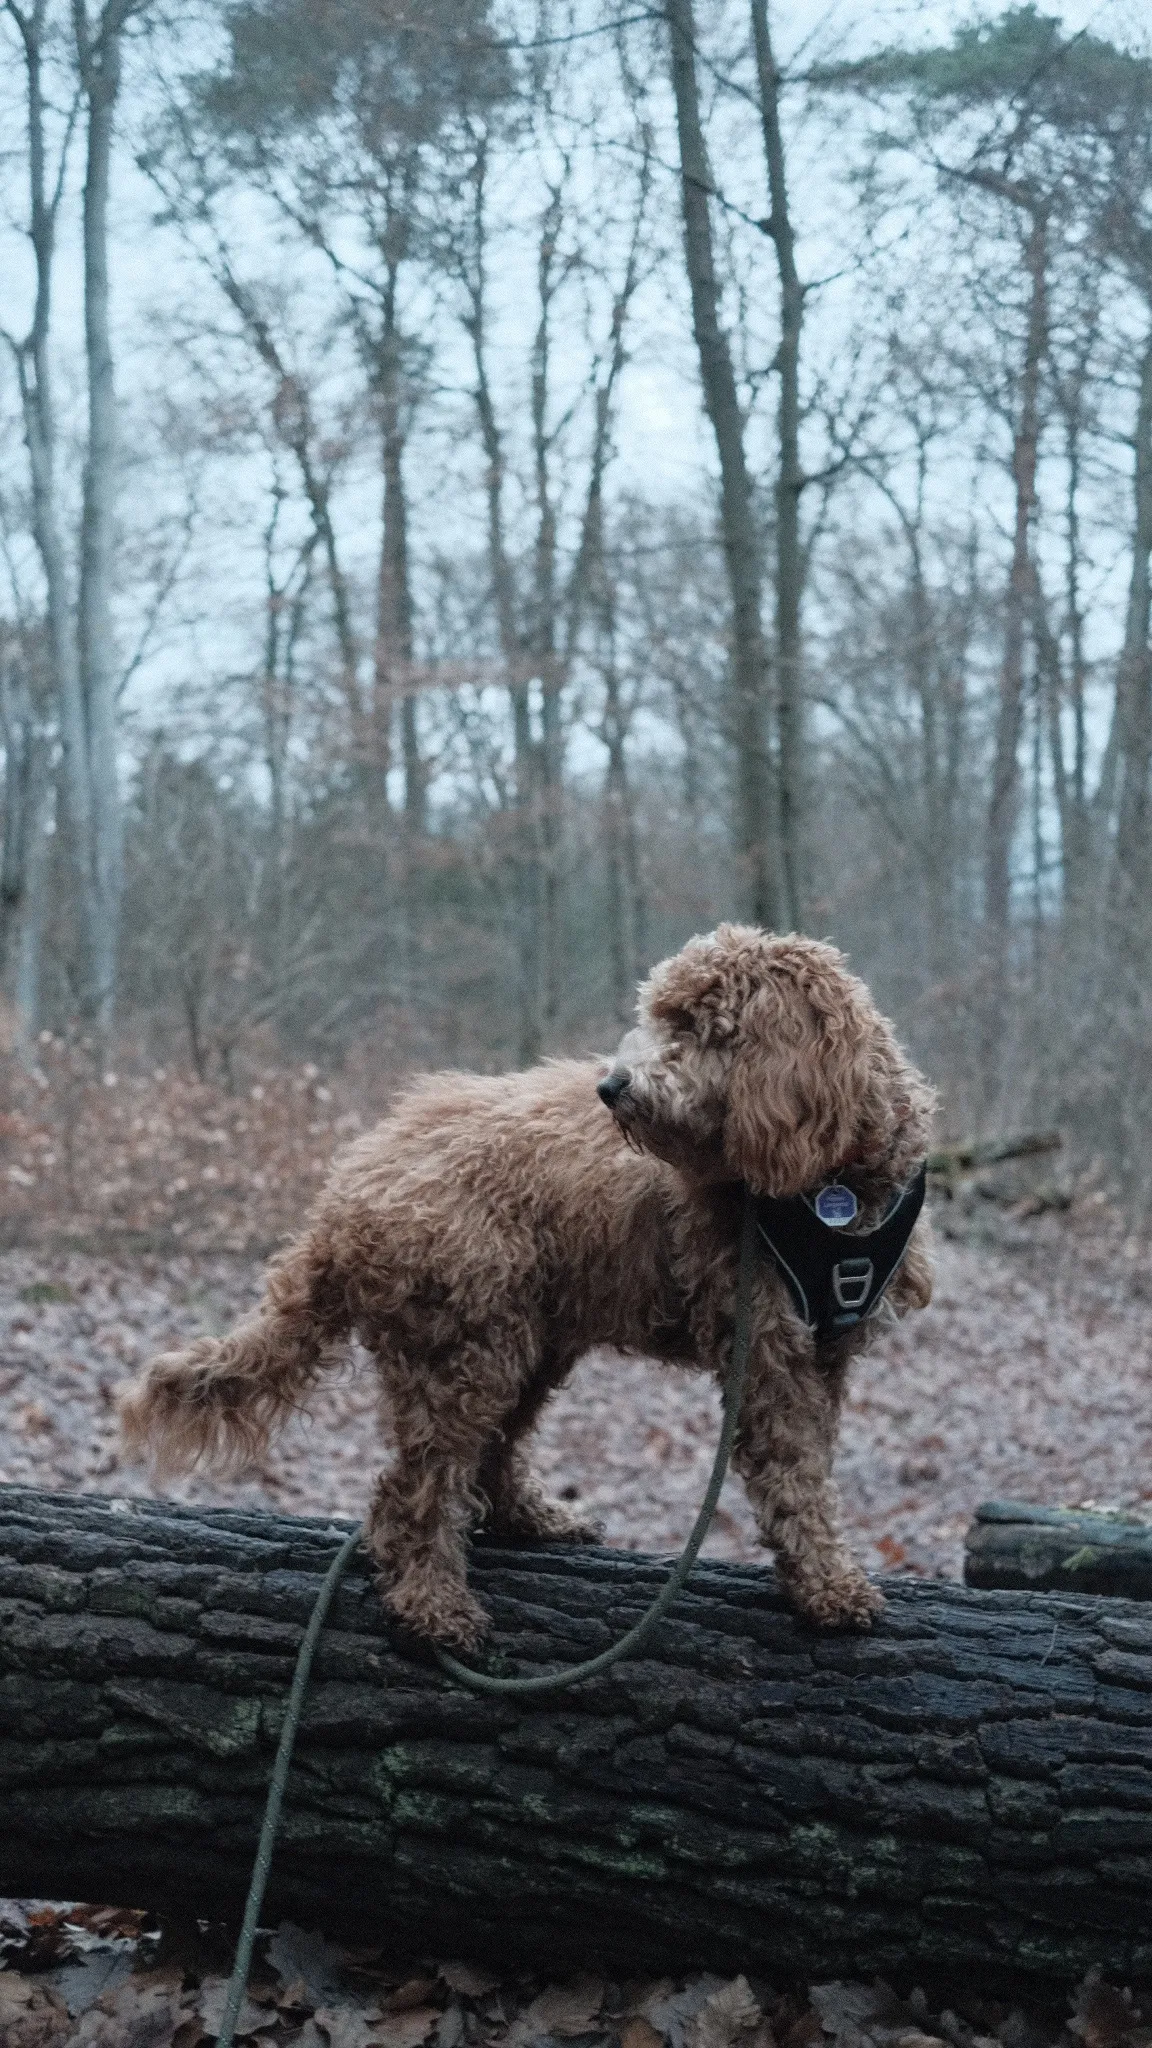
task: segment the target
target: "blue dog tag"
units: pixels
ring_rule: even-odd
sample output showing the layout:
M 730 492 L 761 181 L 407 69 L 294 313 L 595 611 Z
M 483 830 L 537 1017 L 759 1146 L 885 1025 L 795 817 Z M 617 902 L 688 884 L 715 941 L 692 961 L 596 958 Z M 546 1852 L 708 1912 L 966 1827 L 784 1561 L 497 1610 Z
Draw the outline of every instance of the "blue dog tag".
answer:
M 821 1189 L 815 1196 L 813 1205 L 815 1213 L 821 1222 L 832 1228 L 843 1228 L 852 1223 L 858 1214 L 858 1203 L 851 1190 L 839 1183 L 833 1183 Z

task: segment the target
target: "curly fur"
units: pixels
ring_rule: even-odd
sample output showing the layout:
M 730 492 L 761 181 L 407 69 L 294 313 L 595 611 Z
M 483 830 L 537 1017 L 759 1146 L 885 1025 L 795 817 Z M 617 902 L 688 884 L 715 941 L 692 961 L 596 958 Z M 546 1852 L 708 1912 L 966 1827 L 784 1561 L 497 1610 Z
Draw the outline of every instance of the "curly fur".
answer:
M 353 1331 L 375 1356 L 398 1454 L 377 1485 L 366 1532 L 390 1610 L 422 1635 L 471 1648 L 488 1624 L 466 1584 L 466 1536 L 479 1520 L 511 1538 L 589 1540 L 597 1533 L 542 1494 L 525 1461 L 524 1440 L 546 1399 L 593 1345 L 700 1366 L 722 1379 L 731 1348 L 742 1188 L 789 1195 L 836 1174 L 856 1190 L 868 1228 L 926 1149 L 934 1097 L 841 955 L 825 943 L 726 924 L 657 967 L 640 991 L 639 1026 L 624 1038 L 608 1083 L 611 1111 L 596 1098 L 605 1063 L 564 1061 L 496 1079 L 453 1073 L 430 1076 L 406 1091 L 388 1118 L 338 1157 L 303 1233 L 272 1262 L 262 1308 L 230 1334 L 155 1360 L 122 1404 L 128 1444 L 152 1450 L 160 1470 L 244 1462 L 260 1455 L 270 1431 L 301 1403 L 332 1350 Z M 817 1349 L 767 1262 L 757 1275 L 750 1368 L 735 1461 L 794 1604 L 819 1623 L 866 1625 L 882 1603 L 839 1535 L 830 1471 L 848 1363 L 873 1326 Z M 889 1296 L 898 1313 L 926 1304 L 932 1284 L 922 1223 Z

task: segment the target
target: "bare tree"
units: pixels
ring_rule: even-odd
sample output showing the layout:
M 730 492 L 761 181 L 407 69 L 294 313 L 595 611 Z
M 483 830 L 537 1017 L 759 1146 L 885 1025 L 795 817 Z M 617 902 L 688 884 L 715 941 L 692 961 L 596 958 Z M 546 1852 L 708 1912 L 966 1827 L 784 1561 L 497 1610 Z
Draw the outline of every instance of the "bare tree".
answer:
M 789 205 L 780 103 L 781 81 L 773 50 L 766 0 L 750 0 L 760 108 L 771 210 L 764 227 L 774 243 L 779 276 L 781 317 L 777 369 L 780 391 L 778 407 L 778 465 L 776 489 L 776 562 L 777 714 L 779 737 L 779 815 L 782 909 L 794 928 L 802 925 L 802 831 L 806 805 L 801 607 L 804 563 L 800 532 L 800 502 L 805 483 L 800 454 L 800 350 L 806 294 L 796 266 L 794 230 Z
M 738 393 L 731 348 L 720 319 L 720 286 L 717 274 L 709 202 L 715 188 L 703 133 L 697 74 L 696 28 L 691 0 L 665 0 L 679 143 L 685 256 L 704 403 L 715 435 L 721 480 L 721 525 L 732 606 L 732 689 L 737 788 L 737 853 L 748 914 L 764 925 L 777 925 L 783 906 L 778 860 L 779 820 L 774 799 L 769 660 L 762 619 L 762 549 L 745 446 L 745 424 Z
M 0 739 L 4 756 L 3 799 L 3 835 L 0 844 L 0 977 L 10 973 L 21 1049 L 27 1057 L 39 1024 L 41 951 L 47 907 L 48 827 L 52 796 L 51 765 L 52 739 L 44 698 L 43 677 L 39 675 L 42 634 L 17 629 L 0 635 Z
M 46 0 L 33 0 L 29 7 L 5 0 L 5 11 L 15 26 L 23 55 L 28 133 L 28 233 L 35 265 L 35 300 L 31 322 L 24 336 L 7 335 L 18 374 L 32 479 L 34 532 L 46 586 L 49 654 L 60 724 L 63 787 L 80 935 L 79 1007 L 105 1039 L 111 1028 L 116 990 L 123 852 L 117 745 L 117 699 L 120 681 L 112 619 L 118 450 L 108 281 L 109 183 L 125 31 L 144 0 L 108 0 L 92 12 L 83 0 L 73 3 L 71 100 L 53 151 L 46 77 L 60 29 Z M 75 620 L 57 466 L 59 423 L 51 375 L 52 305 L 58 227 L 73 129 L 84 115 L 85 164 L 83 188 L 84 334 L 88 408 Z

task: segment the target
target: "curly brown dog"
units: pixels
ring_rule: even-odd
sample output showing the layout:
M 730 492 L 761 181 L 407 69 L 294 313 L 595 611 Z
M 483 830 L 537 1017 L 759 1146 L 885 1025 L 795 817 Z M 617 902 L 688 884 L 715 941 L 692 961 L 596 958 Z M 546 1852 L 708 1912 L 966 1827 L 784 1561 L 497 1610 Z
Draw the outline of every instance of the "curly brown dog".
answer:
M 427 1077 L 402 1096 L 390 1116 L 338 1157 L 303 1234 L 271 1262 L 263 1306 L 232 1333 L 156 1359 L 122 1404 L 129 1444 L 152 1447 L 161 1470 L 258 1458 L 273 1427 L 302 1403 L 328 1357 L 353 1331 L 375 1357 L 397 1446 L 395 1464 L 378 1482 L 365 1533 L 389 1608 L 418 1632 L 448 1645 L 475 1646 L 488 1620 L 466 1585 L 467 1532 L 478 1521 L 514 1539 L 593 1540 L 597 1532 L 542 1495 L 525 1462 L 524 1440 L 548 1396 L 595 1345 L 702 1367 L 722 1380 L 732 1345 L 742 1190 L 790 1196 L 836 1175 L 857 1194 L 863 1222 L 875 1221 L 925 1152 L 933 1096 L 841 955 L 827 944 L 726 924 L 657 967 L 639 993 L 640 1026 L 623 1040 L 616 1063 L 563 1061 L 495 1079 L 454 1072 Z M 757 1275 L 749 1370 L 735 1459 L 792 1601 L 814 1621 L 866 1625 L 883 1603 L 838 1533 L 830 1471 L 848 1362 L 870 1326 L 818 1347 L 767 1259 Z M 920 1224 L 889 1295 L 899 1313 L 928 1301 L 932 1281 Z

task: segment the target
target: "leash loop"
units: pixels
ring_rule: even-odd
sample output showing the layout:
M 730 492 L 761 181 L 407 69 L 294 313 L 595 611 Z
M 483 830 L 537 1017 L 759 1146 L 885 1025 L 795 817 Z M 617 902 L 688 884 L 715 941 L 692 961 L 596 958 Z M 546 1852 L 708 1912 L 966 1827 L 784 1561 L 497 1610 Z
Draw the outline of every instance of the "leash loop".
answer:
M 636 1651 L 647 1641 L 686 1583 L 711 1523 L 736 1440 L 750 1348 L 753 1282 L 757 1260 L 757 1226 L 754 1199 L 746 1193 L 743 1206 L 733 1347 L 723 1392 L 723 1422 L 706 1493 L 685 1547 L 663 1587 L 639 1621 L 612 1645 L 594 1657 L 556 1671 L 516 1677 L 502 1677 L 477 1671 L 433 1644 L 438 1664 L 461 1686 L 476 1693 L 509 1696 L 562 1690 L 599 1674 Z M 255 1939 L 271 1866 L 289 1769 L 316 1647 L 338 1585 L 363 1532 L 361 1524 L 346 1537 L 328 1567 L 301 1643 L 277 1751 L 217 2048 L 234 2048 L 235 2027 L 247 1987 Z

